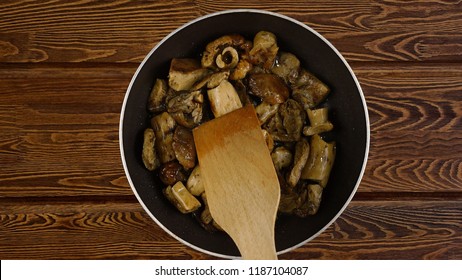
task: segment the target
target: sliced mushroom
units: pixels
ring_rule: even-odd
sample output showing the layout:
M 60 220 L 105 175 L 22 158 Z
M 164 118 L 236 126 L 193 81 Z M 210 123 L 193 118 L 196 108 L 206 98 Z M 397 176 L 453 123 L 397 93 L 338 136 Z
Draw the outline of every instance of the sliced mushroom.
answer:
M 307 109 L 307 114 L 310 121 L 310 126 L 304 127 L 303 132 L 304 135 L 309 136 L 322 133 L 327 132 L 333 129 L 333 125 L 328 119 L 328 111 L 327 107 L 323 107 L 325 108 L 316 109 L 316 110 Z
M 202 211 L 200 216 L 202 223 L 206 224 L 204 225 L 210 225 L 208 224 L 212 223 L 213 219 L 211 215 L 210 211 L 208 207 L 205 207 L 203 211 Z
M 279 104 L 275 104 L 273 105 L 264 101 L 254 108 L 259 119 L 261 124 L 263 124 L 265 123 L 278 112 Z
M 248 81 L 249 89 L 252 94 L 257 96 L 261 98 L 266 102 L 273 105 L 283 103 L 288 99 L 289 95 L 289 90 L 283 80 L 276 75 L 269 73 L 257 73 L 250 75 Z
M 191 92 L 181 92 L 167 98 L 167 110 L 175 120 L 179 124 L 188 128 L 193 128 L 200 124 L 202 120 L 203 114 L 203 94 L 199 91 L 193 91 Z
M 326 98 L 330 91 L 329 87 L 322 82 L 315 76 L 304 69 L 302 69 L 296 81 L 293 85 L 292 92 L 292 97 L 296 100 L 302 105 L 304 109 L 311 109 L 315 107 Z
M 176 126 L 176 122 L 169 113 L 165 112 L 156 116 L 151 119 L 151 125 L 155 133 L 156 139 L 155 146 L 159 159 L 161 163 L 165 163 L 175 159 L 175 154 L 172 146 L 173 140 L 173 133 Z
M 252 64 L 259 65 L 266 69 L 270 69 L 273 65 L 275 61 L 278 50 L 277 42 L 276 37 L 273 33 L 266 31 L 259 31 L 255 36 L 253 42 L 253 47 L 249 53 Z
M 173 58 L 171 61 L 169 73 L 169 86 L 176 91 L 190 90 L 194 84 L 195 84 L 211 72 L 208 69 L 202 68 L 200 64 L 196 59 L 182 58 Z
M 300 138 L 305 119 L 305 113 L 300 105 L 296 101 L 292 99 L 288 99 L 285 103 L 280 105 L 278 111 L 264 126 L 270 133 L 275 141 L 284 141 L 282 142 L 298 141 Z
M 318 182 L 322 187 L 326 186 L 329 178 L 330 172 L 332 168 L 335 158 L 335 142 L 329 143 L 325 142 L 319 135 L 315 135 L 311 137 L 310 147 L 311 149 L 307 163 L 302 171 L 301 178 L 310 180 Z
M 218 117 L 225 114 L 240 108 L 242 107 L 242 104 L 238 95 L 238 94 L 232 84 L 227 81 L 228 80 L 223 80 L 218 87 L 208 90 L 207 92 L 210 103 L 211 109 L 215 117 Z
M 159 168 L 159 177 L 162 182 L 166 185 L 172 185 L 180 181 L 186 181 L 187 178 L 186 173 L 182 166 L 176 161 L 172 161 L 164 164 Z
M 145 166 L 148 170 L 152 171 L 156 169 L 160 166 L 160 162 L 157 156 L 157 155 L 155 147 L 155 140 L 156 140 L 154 131 L 150 128 L 147 128 L 144 132 L 144 136 L 142 154 L 142 160 Z
M 294 163 L 292 169 L 289 174 L 288 177 L 287 181 L 290 187 L 294 188 L 297 184 L 299 181 L 301 174 L 302 170 L 304 167 L 308 159 L 309 155 L 310 147 L 308 141 L 303 138 L 299 141 L 298 141 L 295 147 Z
M 186 189 L 182 182 L 177 182 L 173 187 L 169 186 L 164 189 L 164 194 L 171 203 L 174 204 L 177 209 L 184 214 L 193 212 L 201 207 L 201 203 Z
M 196 162 L 196 153 L 193 135 L 191 131 L 186 128 L 181 126 L 177 126 L 174 133 L 172 147 L 175 153 L 176 158 L 183 167 L 188 170 L 194 167 Z
M 286 147 L 282 146 L 275 148 L 271 154 L 271 157 L 276 170 L 282 170 L 282 169 L 290 166 L 292 162 L 292 158 L 293 158 L 292 154 Z
M 148 104 L 148 110 L 153 113 L 160 112 L 164 110 L 165 108 L 165 99 L 167 95 L 167 91 L 168 87 L 166 81 L 162 79 L 156 79 L 155 83 L 149 97 Z
M 281 52 L 279 58 L 271 69 L 271 72 L 277 75 L 284 80 L 288 84 L 293 84 L 298 77 L 300 69 L 300 62 L 298 58 L 294 55 L 290 53 L 285 52 Z
M 186 184 L 187 188 L 193 195 L 198 196 L 202 195 L 204 192 L 204 185 L 201 178 L 200 166 L 198 164 L 193 170 L 190 175 Z
M 323 189 L 320 185 L 316 184 L 308 184 L 303 191 L 304 202 L 298 207 L 294 210 L 294 214 L 295 214 L 300 217 L 305 217 L 309 215 L 313 215 L 316 214 L 320 206 L 322 195 Z
M 215 63 L 216 58 L 221 52 L 225 48 L 229 46 L 237 47 L 245 43 L 245 39 L 243 36 L 235 34 L 237 35 L 226 35 L 219 38 L 211 42 L 206 46 L 205 50 L 202 55 L 201 63 L 202 67 L 207 68 L 216 68 L 216 61 Z
M 208 89 L 213 88 L 217 86 L 221 83 L 222 80 L 228 79 L 230 72 L 229 70 L 223 70 L 225 71 L 220 71 L 212 73 L 206 76 L 192 87 L 191 90 L 196 91 L 201 89 L 205 87 L 210 88 Z
M 233 70 L 229 78 L 231 79 L 229 80 L 239 80 L 244 79 L 251 70 L 252 70 L 253 66 L 248 60 L 245 60 L 241 59 Z
M 239 61 L 239 55 L 236 49 L 232 47 L 228 47 L 224 48 L 220 55 L 219 53 L 216 58 L 216 65 L 221 69 L 230 69 L 235 68 Z
M 279 110 L 283 123 L 283 125 L 289 137 L 297 141 L 300 139 L 302 130 L 304 124 L 305 118 L 305 113 L 299 104 L 295 101 L 289 98 L 285 103 L 280 106 Z

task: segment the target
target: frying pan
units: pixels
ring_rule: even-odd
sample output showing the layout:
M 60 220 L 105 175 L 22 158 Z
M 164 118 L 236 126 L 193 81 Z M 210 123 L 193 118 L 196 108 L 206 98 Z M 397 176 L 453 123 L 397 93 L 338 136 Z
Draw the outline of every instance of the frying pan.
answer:
M 366 102 L 359 83 L 351 68 L 336 48 L 318 33 L 308 26 L 287 16 L 265 11 L 244 9 L 246 10 L 232 10 L 206 15 L 184 25 L 171 33 L 166 37 L 149 52 L 138 68 L 127 90 L 121 111 L 120 124 L 120 149 L 123 164 L 128 181 L 135 195 L 145 210 L 156 223 L 168 233 L 181 242 L 199 251 L 222 258 L 235 258 L 239 256 L 239 252 L 230 237 L 221 232 L 206 232 L 191 215 L 185 215 L 176 210 L 165 198 L 162 193 L 162 184 L 153 172 L 148 171 L 143 165 L 141 155 L 144 129 L 149 126 L 149 118 L 146 104 L 155 79 L 167 77 L 171 59 L 181 57 L 198 57 L 208 42 L 226 34 L 237 33 L 251 39 L 258 31 L 265 30 L 274 33 L 278 40 L 279 49 L 295 54 L 300 60 L 302 65 L 331 87 L 331 92 L 325 104 L 330 110 L 329 118 L 334 125 L 334 131 L 328 136 L 336 141 L 336 158 L 328 184 L 324 190 L 321 205 L 316 215 L 303 218 L 284 215 L 278 216 L 275 229 L 276 249 L 280 255 L 304 244 L 317 236 L 337 219 L 353 197 L 360 183 L 366 164 L 369 148 L 370 131 Z

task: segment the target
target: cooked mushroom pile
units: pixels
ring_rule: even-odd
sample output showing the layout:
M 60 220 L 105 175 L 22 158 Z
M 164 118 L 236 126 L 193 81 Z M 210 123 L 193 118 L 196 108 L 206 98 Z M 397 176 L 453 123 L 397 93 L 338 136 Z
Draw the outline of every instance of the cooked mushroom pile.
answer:
M 262 30 L 250 41 L 240 35 L 225 35 L 209 43 L 199 58 L 175 58 L 171 60 L 168 79 L 156 79 L 149 98 L 147 107 L 151 117 L 151 127 L 145 130 L 142 157 L 143 162 L 147 169 L 156 173 L 164 185 L 163 192 L 167 199 L 182 213 L 192 213 L 205 229 L 212 230 L 219 229 L 209 211 L 202 181 L 200 168 L 197 161 L 192 129 L 209 120 L 225 114 L 249 104 L 255 106 L 264 137 L 266 141 L 279 178 L 281 188 L 280 213 L 292 214 L 302 217 L 315 214 L 319 208 L 323 189 L 327 184 L 335 155 L 335 143 L 324 141 L 321 135 L 333 129 L 333 125 L 328 119 L 328 109 L 319 105 L 324 101 L 330 90 L 327 86 L 302 66 L 298 58 L 293 54 L 279 50 L 275 34 Z

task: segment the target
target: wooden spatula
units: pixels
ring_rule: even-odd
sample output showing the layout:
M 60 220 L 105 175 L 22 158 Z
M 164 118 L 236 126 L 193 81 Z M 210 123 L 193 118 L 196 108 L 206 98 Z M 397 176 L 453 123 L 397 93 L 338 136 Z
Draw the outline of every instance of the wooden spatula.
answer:
M 194 139 L 208 203 L 212 217 L 232 238 L 244 259 L 277 259 L 275 247 L 274 234 L 275 219 L 280 197 L 280 188 L 276 172 L 253 106 L 247 106 L 208 122 L 193 130 Z

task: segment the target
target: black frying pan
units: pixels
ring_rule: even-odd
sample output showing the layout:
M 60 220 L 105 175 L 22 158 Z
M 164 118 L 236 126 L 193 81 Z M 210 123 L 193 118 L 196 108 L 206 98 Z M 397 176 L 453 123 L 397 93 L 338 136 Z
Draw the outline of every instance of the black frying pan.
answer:
M 326 228 L 340 215 L 352 198 L 358 186 L 366 164 L 369 146 L 369 122 L 365 100 L 358 81 L 347 63 L 334 47 L 320 35 L 302 23 L 281 15 L 257 10 L 233 10 L 209 15 L 189 23 L 173 32 L 163 40 L 149 53 L 136 72 L 127 91 L 121 112 L 120 135 L 121 154 L 126 174 L 133 191 L 144 208 L 159 225 L 170 234 L 182 242 L 196 249 L 209 254 L 222 257 L 238 257 L 239 253 L 232 240 L 223 232 L 211 233 L 204 230 L 193 217 L 179 213 L 163 196 L 160 181 L 150 172 L 144 168 L 141 158 L 143 131 L 149 124 L 146 102 L 156 77 L 166 78 L 171 58 L 179 57 L 197 57 L 207 43 L 222 35 L 233 33 L 238 33 L 250 39 L 259 31 L 268 30 L 277 36 L 279 49 L 294 53 L 300 60 L 302 65 L 328 84 L 332 90 L 326 103 L 330 110 L 330 119 L 336 129 L 332 136 L 337 142 L 336 158 L 329 182 L 323 193 L 323 198 L 318 214 L 303 219 L 293 216 L 278 216 L 275 232 L 277 252 L 283 253 L 299 246 L 312 239 Z

